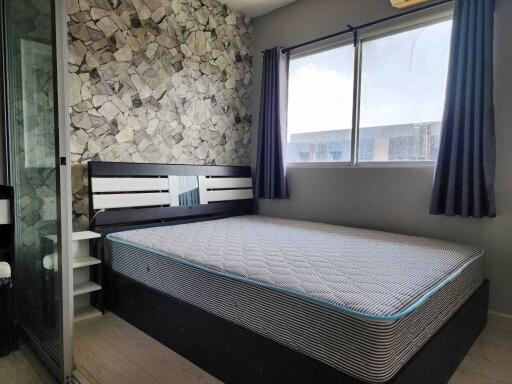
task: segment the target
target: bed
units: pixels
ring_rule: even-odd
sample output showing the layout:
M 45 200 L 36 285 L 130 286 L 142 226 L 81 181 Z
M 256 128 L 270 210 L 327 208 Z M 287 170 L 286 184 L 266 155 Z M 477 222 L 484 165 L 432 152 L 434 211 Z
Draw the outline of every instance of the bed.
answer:
M 107 267 L 107 305 L 113 311 L 226 382 L 327 382 L 354 383 L 413 382 L 438 383 L 446 382 L 486 322 L 488 286 L 483 277 L 483 250 L 475 247 L 436 240 L 368 230 L 252 215 L 249 169 L 241 167 L 195 167 L 177 166 L 92 163 L 89 170 L 92 213 L 97 214 L 96 229 L 104 233 L 104 261 Z M 168 202 L 168 206 L 147 206 L 149 197 L 141 195 L 165 195 L 152 204 Z M 142 173 L 134 187 L 127 187 L 134 172 Z M 119 219 L 133 220 L 136 212 L 138 221 L 129 225 Z M 185 211 L 165 219 L 177 209 Z M 144 207 L 125 207 L 135 203 Z M 166 218 L 156 218 L 157 212 Z

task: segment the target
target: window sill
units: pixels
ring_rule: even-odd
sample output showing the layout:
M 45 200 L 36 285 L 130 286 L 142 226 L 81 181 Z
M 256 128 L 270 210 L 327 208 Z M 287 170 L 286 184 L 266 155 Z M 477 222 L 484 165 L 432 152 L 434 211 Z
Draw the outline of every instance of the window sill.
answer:
M 355 164 L 347 162 L 292 162 L 286 163 L 286 168 L 323 168 L 327 169 L 334 168 L 354 168 L 352 169 L 361 168 L 435 168 L 437 161 L 409 161 L 407 162 L 363 162 Z

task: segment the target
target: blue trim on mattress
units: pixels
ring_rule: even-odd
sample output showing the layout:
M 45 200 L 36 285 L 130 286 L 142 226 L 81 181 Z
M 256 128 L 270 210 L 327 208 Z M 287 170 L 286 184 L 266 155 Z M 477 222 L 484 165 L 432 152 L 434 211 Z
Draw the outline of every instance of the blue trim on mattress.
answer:
M 426 302 L 436 293 L 456 278 L 469 266 L 484 255 L 484 251 L 482 249 L 479 255 L 475 256 L 451 274 L 435 287 L 429 291 L 407 309 L 392 315 L 373 315 L 346 308 L 317 298 L 311 297 L 299 292 L 256 281 L 248 278 L 242 277 L 219 271 L 189 261 L 162 251 L 151 249 L 151 248 L 124 240 L 113 238 L 114 233 L 105 236 L 108 240 L 133 247 L 138 249 L 169 258 L 179 263 L 232 280 L 249 284 L 269 289 L 286 294 L 308 301 L 325 306 L 338 312 L 360 318 L 379 321 L 391 321 L 400 319 L 410 314 L 419 308 Z

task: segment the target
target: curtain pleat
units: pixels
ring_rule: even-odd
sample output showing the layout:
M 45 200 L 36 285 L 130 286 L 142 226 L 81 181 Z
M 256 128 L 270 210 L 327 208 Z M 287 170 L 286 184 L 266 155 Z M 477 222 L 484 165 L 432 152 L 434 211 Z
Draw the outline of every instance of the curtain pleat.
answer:
M 262 89 L 261 94 L 259 123 L 255 194 L 257 198 L 270 199 L 288 199 L 288 188 L 287 190 L 284 145 L 286 134 L 287 99 L 288 63 L 290 55 L 281 53 L 280 48 L 274 48 L 265 51 L 263 57 Z
M 480 218 L 488 216 L 492 217 L 496 215 L 494 186 L 495 172 L 495 137 L 493 95 L 493 40 L 494 18 L 494 0 L 456 0 L 455 5 L 449 70 L 439 155 L 434 180 L 430 209 L 431 214 Z

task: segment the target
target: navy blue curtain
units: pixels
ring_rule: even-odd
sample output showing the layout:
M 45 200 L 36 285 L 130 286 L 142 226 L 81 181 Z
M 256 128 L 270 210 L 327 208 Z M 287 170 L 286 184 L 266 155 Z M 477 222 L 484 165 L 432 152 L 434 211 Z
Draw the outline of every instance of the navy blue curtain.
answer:
M 266 199 L 283 199 L 288 198 L 288 193 L 286 177 L 284 142 L 286 138 L 287 93 L 289 54 L 281 52 L 279 48 L 265 50 L 263 57 L 262 85 L 260 105 L 259 126 L 256 173 L 256 197 Z
M 493 40 L 494 0 L 456 0 L 455 5 L 448 81 L 438 161 L 435 173 L 430 209 L 431 214 L 481 218 L 486 216 L 491 217 L 496 216 L 494 183 L 495 173 L 495 146 L 493 88 Z

